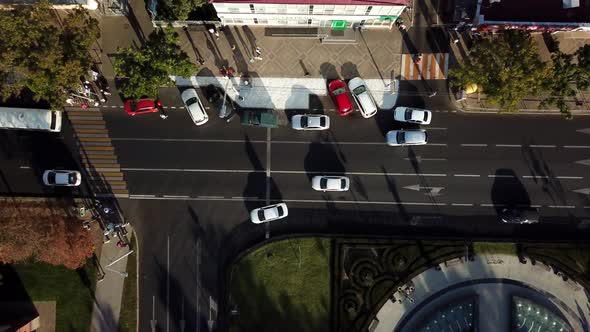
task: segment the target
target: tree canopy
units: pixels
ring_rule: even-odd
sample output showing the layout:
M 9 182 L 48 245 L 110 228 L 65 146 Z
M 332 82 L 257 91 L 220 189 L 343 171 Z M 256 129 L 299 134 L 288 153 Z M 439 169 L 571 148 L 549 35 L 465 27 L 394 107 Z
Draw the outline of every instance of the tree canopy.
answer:
M 2 200 L 0 204 L 0 262 L 7 263 L 23 262 L 32 259 L 54 265 L 62 265 L 73 270 L 84 265 L 87 258 L 91 256 L 94 248 L 89 232 L 82 228 L 82 222 L 66 213 L 66 208 L 49 202 L 45 203 L 39 202 L 18 202 L 11 200 Z
M 541 61 L 537 49 L 528 33 L 518 30 L 503 30 L 497 35 L 489 39 L 485 39 L 475 44 L 465 62 L 461 67 L 451 70 L 452 83 L 454 87 L 464 86 L 470 83 L 475 83 L 480 86 L 488 98 L 499 105 L 504 110 L 513 111 L 517 110 L 519 102 L 526 96 L 538 94 L 542 87 L 543 82 L 548 75 L 547 66 Z
M 4 100 L 12 95 L 16 95 L 27 89 L 32 92 L 36 100 L 45 100 L 53 107 L 60 107 L 68 96 L 68 91 L 76 88 L 79 84 L 79 77 L 87 73 L 92 63 L 90 52 L 92 45 L 100 36 L 98 21 L 90 16 L 87 10 L 80 7 L 69 12 L 67 16 L 60 22 L 53 12 L 47 0 L 43 0 L 32 6 L 25 6 L 10 10 L 0 11 L 0 74 L 0 94 Z
M 170 78 L 171 75 L 189 77 L 196 69 L 195 65 L 191 63 L 189 57 L 178 45 L 178 35 L 171 26 L 158 30 L 152 33 L 145 44 L 140 49 L 128 48 L 119 50 L 116 56 L 115 63 L 115 71 L 117 76 L 124 79 L 120 90 L 123 96 L 130 98 L 139 98 L 143 97 L 156 98 L 159 88 L 165 86 L 170 86 L 174 83 Z
M 188 20 L 189 14 L 197 8 L 206 4 L 208 2 L 205 0 L 162 0 L 158 2 L 158 16 L 161 16 L 170 21 L 179 20 Z

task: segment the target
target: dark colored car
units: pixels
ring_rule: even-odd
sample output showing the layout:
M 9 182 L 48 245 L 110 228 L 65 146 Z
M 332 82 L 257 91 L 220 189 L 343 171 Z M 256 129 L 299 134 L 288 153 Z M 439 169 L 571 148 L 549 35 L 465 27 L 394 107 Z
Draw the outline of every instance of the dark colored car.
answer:
M 335 80 L 330 82 L 328 88 L 331 95 L 336 105 L 338 112 L 340 116 L 346 116 L 354 111 L 350 97 L 348 93 L 346 85 L 343 81 L 339 80 Z
M 134 100 L 130 99 L 125 102 L 124 107 L 126 113 L 132 116 L 139 114 L 152 113 L 158 112 L 162 105 L 160 101 L 158 100 L 155 101 L 151 99 L 144 99 Z
M 530 207 L 531 208 L 506 208 L 502 210 L 500 217 L 504 223 L 521 224 L 531 224 L 539 222 L 539 213 L 538 209 Z

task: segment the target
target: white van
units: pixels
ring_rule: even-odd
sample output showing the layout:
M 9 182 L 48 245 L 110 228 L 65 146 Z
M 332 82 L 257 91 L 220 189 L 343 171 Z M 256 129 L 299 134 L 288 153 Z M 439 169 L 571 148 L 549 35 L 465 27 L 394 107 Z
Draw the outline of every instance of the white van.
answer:
M 200 100 L 196 91 L 193 87 L 182 92 L 181 97 L 190 116 L 194 123 L 198 126 L 205 124 L 209 119 L 204 107 Z
M 54 110 L 42 109 L 16 108 L 4 107 L 0 107 L 0 129 L 14 129 L 37 130 L 55 132 L 60 132 L 62 124 L 62 112 Z

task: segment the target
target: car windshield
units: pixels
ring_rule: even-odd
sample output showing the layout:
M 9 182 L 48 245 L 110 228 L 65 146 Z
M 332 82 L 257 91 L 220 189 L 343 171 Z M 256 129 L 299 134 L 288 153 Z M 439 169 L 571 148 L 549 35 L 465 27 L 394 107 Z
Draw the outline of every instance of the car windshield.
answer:
M 346 182 L 343 178 L 341 181 L 341 189 L 345 189 L 346 185 Z
M 322 178 L 320 181 L 320 187 L 322 188 L 326 188 L 327 186 L 327 182 L 329 181 L 325 178 Z
M 426 112 L 424 112 L 424 117 L 423 119 L 426 123 L 428 120 L 428 113 Z
M 405 137 L 404 132 L 398 132 L 396 136 L 397 140 L 398 143 L 401 144 L 405 143 Z
M 353 90 L 353 92 L 355 95 L 359 95 L 365 92 L 366 92 L 366 87 L 363 85 L 362 85 L 358 87 Z
M 48 182 L 51 183 L 55 183 L 55 173 L 52 172 L 48 174 Z
M 308 125 L 308 117 L 304 116 L 301 119 L 301 126 L 303 127 L 307 127 Z
M 323 127 L 326 125 L 326 118 L 322 117 L 321 119 L 320 117 L 320 126 Z
M 405 120 L 412 120 L 412 110 L 406 110 L 405 115 Z
M 68 179 L 69 184 L 74 184 L 76 181 L 76 176 L 73 172 L 72 174 L 69 174 Z
M 258 218 L 260 221 L 264 221 L 265 219 L 264 210 L 259 210 L 258 213 Z
M 333 95 L 337 96 L 343 94 L 345 91 L 344 87 L 339 87 L 341 88 L 338 88 L 334 90 L 333 91 Z
M 190 98 L 186 101 L 186 105 L 189 106 L 197 102 L 197 98 L 196 97 L 192 97 Z
M 136 101 L 131 101 L 130 106 L 130 110 L 133 112 L 135 112 L 137 107 L 137 105 Z
M 281 216 L 282 216 L 284 212 L 282 207 L 280 206 L 277 207 L 278 215 Z

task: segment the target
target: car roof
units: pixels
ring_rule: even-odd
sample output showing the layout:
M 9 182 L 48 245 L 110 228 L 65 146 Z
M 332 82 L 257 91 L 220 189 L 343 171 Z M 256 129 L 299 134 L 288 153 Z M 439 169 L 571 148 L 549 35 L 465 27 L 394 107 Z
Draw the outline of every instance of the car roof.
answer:
M 411 142 L 423 142 L 425 139 L 425 132 L 421 130 L 412 130 L 410 131 L 405 131 L 405 137 L 406 143 Z
M 194 88 L 190 88 L 185 90 L 181 93 L 181 98 L 184 100 L 186 100 L 192 97 L 197 97 L 198 99 L 198 95 L 195 89 Z
M 350 80 L 348 84 L 349 85 L 349 89 L 352 90 L 362 85 L 366 85 L 364 81 L 364 80 L 359 77 L 355 77 Z

